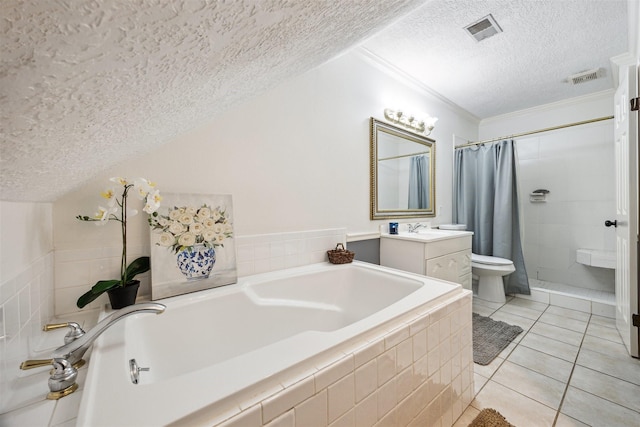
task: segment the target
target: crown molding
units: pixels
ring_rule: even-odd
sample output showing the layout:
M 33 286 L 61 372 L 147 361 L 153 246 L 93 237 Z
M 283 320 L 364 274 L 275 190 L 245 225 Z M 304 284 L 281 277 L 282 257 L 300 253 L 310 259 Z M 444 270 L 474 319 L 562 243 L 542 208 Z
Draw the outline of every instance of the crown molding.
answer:
M 615 89 L 608 89 L 608 90 L 596 92 L 591 94 L 566 99 L 559 101 L 508 113 L 483 119 L 479 123 L 483 125 L 497 121 L 529 115 L 533 113 L 538 113 L 572 105 L 579 104 L 590 101 L 595 101 L 608 98 L 612 100 L 615 93 Z
M 362 46 L 354 50 L 355 53 L 376 68 L 393 78 L 409 86 L 412 86 L 426 95 L 434 98 L 446 105 L 452 111 L 472 121 L 479 123 L 481 119 L 458 105 L 426 85 L 422 82 L 399 68 L 390 62 L 386 60 Z

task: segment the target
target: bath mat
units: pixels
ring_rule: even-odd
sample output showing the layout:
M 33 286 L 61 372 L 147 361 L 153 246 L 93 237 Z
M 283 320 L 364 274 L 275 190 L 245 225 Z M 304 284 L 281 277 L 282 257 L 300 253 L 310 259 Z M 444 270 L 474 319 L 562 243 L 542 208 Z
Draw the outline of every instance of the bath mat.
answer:
M 505 348 L 511 343 L 515 337 L 523 331 L 521 327 L 494 320 L 488 317 L 482 316 L 473 312 L 472 324 L 473 322 L 473 358 L 475 363 L 482 365 L 487 365 Z
M 469 425 L 468 427 L 516 427 L 509 423 L 498 411 L 494 409 L 489 408 L 487 409 L 483 409 L 474 419 Z

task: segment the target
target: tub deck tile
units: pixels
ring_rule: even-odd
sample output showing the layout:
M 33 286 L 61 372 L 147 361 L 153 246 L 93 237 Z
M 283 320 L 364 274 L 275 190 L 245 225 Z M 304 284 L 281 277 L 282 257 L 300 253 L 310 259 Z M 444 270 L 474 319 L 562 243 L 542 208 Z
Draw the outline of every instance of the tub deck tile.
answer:
M 385 349 L 389 349 L 396 346 L 401 342 L 405 340 L 410 337 L 409 331 L 409 327 L 403 324 L 402 326 L 391 331 L 387 334 L 384 340 L 385 344 Z
M 310 397 L 315 393 L 313 377 L 310 377 L 264 400 L 262 404 L 262 409 L 263 423 L 269 422 Z
M 328 387 L 329 385 L 334 383 L 342 378 L 346 375 L 354 371 L 355 367 L 354 362 L 354 356 L 351 354 L 322 369 L 314 375 L 315 379 L 315 391 L 317 392 Z
M 354 351 L 354 357 L 355 367 L 358 367 L 366 363 L 382 354 L 385 350 L 384 344 L 384 340 L 380 338 Z

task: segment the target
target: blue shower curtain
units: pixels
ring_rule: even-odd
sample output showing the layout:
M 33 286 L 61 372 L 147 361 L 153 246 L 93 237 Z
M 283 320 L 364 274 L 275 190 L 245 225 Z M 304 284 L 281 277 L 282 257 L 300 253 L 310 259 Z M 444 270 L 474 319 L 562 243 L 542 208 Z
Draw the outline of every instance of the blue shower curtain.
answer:
M 530 291 L 522 249 L 519 216 L 516 171 L 515 144 L 513 140 L 486 145 L 479 145 L 455 149 L 454 172 L 454 196 L 453 217 L 454 223 L 466 224 L 469 231 L 473 231 L 472 248 L 473 253 L 511 259 L 517 271 L 505 277 L 505 293 L 510 294 L 516 293 L 529 295 Z
M 422 155 L 420 156 L 414 156 L 410 158 L 409 184 L 408 207 L 410 209 L 429 209 L 429 189 L 430 185 L 429 178 L 429 160 L 427 156 Z

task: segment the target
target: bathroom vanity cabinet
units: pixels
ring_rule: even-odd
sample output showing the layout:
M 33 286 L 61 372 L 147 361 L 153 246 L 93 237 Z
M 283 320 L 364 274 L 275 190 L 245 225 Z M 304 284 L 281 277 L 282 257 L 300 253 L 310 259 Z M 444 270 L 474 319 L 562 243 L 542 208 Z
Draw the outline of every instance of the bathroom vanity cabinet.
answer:
M 430 230 L 420 233 L 401 233 L 397 235 L 382 233 L 380 241 L 380 265 L 389 267 L 445 280 L 461 284 L 466 289 L 471 289 L 472 276 L 471 271 L 471 240 L 473 233 L 465 231 Z

